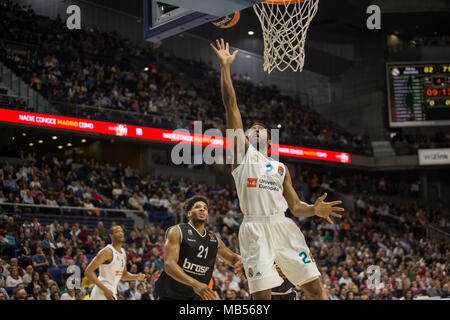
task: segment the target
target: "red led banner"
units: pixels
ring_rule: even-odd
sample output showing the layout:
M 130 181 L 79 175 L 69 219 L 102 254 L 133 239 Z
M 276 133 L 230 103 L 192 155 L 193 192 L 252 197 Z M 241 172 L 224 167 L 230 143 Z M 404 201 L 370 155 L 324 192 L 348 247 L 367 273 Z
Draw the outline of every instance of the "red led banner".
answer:
M 1 116 L 0 121 L 34 126 L 94 133 L 99 134 L 136 138 L 147 140 L 160 141 L 176 143 L 199 144 L 203 146 L 210 146 L 223 149 L 227 138 L 202 135 L 186 132 L 144 127 L 91 120 L 49 115 L 5 109 L 0 109 Z M 348 153 L 344 153 L 315 149 L 304 148 L 292 146 L 278 145 L 279 154 L 283 156 L 303 158 L 346 163 L 352 162 Z M 273 145 L 269 153 L 276 152 L 277 146 Z

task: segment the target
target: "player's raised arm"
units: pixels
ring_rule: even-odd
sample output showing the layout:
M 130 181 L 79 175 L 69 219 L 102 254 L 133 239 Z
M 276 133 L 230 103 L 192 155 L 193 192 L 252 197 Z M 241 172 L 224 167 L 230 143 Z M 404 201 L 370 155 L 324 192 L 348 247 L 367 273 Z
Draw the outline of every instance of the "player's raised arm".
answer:
M 202 297 L 211 300 L 216 300 L 216 295 L 212 289 L 205 284 L 200 282 L 186 274 L 183 270 L 178 264 L 179 255 L 181 242 L 181 235 L 180 230 L 176 227 L 174 227 L 169 230 L 165 244 L 164 255 L 164 269 L 167 274 L 175 280 L 179 282 L 192 287 L 195 293 Z
M 100 266 L 106 262 L 111 261 L 113 258 L 112 250 L 109 248 L 104 248 L 98 253 L 94 259 L 90 262 L 85 271 L 85 274 L 87 278 L 101 289 L 104 293 L 105 297 L 109 300 L 114 300 L 114 293 L 105 286 L 98 278 L 95 272 Z
M 238 151 L 241 154 L 246 151 L 238 149 L 237 139 L 245 143 L 245 150 L 248 146 L 248 141 L 245 137 L 243 129 L 243 123 L 239 108 L 238 108 L 236 96 L 232 81 L 230 66 L 234 61 L 238 52 L 238 49 L 231 55 L 229 49 L 229 44 L 225 43 L 223 39 L 219 40 L 216 40 L 217 46 L 216 48 L 212 42 L 210 45 L 217 55 L 221 66 L 221 86 L 222 98 L 226 113 L 226 119 L 227 129 L 231 129 L 235 130 L 234 146 L 233 150 L 235 160 L 237 160 Z M 234 161 L 232 166 L 233 170 L 237 165 L 237 161 Z
M 335 212 L 336 211 L 342 212 L 344 209 L 339 207 L 335 207 L 335 205 L 341 204 L 343 201 L 324 202 L 327 195 L 326 193 L 317 199 L 314 205 L 310 205 L 300 200 L 292 185 L 292 180 L 288 169 L 286 165 L 286 174 L 285 179 L 283 183 L 283 188 L 284 190 L 283 195 L 287 202 L 290 210 L 295 217 L 310 217 L 316 215 L 326 219 L 329 223 L 334 224 L 330 217 L 330 215 L 340 218 L 343 216 Z

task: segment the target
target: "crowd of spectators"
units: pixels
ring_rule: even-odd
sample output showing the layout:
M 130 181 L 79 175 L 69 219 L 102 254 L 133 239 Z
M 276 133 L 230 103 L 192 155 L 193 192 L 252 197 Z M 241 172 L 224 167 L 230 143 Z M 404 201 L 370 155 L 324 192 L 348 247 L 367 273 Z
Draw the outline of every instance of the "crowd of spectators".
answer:
M 433 36 L 415 36 L 410 39 L 408 43 L 409 47 L 420 47 L 427 46 L 425 47 L 434 46 L 449 46 L 450 44 L 450 36 L 447 34 L 438 35 L 437 33 Z
M 387 175 L 383 175 L 376 173 L 371 174 L 367 172 L 350 171 L 346 172 L 339 172 L 336 170 L 323 171 L 306 169 L 301 172 L 300 178 L 296 182 L 300 192 L 302 192 L 307 198 L 313 192 L 320 188 L 326 190 L 330 190 L 339 192 L 365 195 L 392 196 L 397 195 L 403 197 L 408 197 L 414 199 L 418 199 L 420 192 L 420 182 L 417 175 L 413 175 L 409 177 L 399 177 Z
M 96 253 L 108 243 L 108 228 L 103 221 L 105 217 L 124 217 L 120 210 L 129 209 L 143 216 L 150 223 L 141 228 L 136 225 L 129 229 L 122 225 L 126 235 L 127 269 L 133 273 L 146 273 L 146 282 L 119 282 L 118 298 L 130 300 L 154 300 L 154 283 L 163 269 L 164 233 L 169 226 L 185 221 L 182 203 L 194 194 L 203 194 L 210 199 L 208 229 L 217 233 L 229 248 L 239 254 L 238 230 L 242 219 L 236 192 L 231 185 L 210 185 L 181 178 L 145 175 L 121 163 L 100 163 L 94 159 L 85 158 L 42 156 L 36 161 L 28 160 L 16 166 L 5 161 L 0 168 L 0 299 L 87 300 L 93 287 L 84 274 L 85 268 Z M 113 33 L 104 33 L 94 30 L 68 31 L 60 18 L 53 20 L 35 15 L 31 6 L 22 6 L 9 0 L 0 0 L 0 59 L 33 88 L 58 104 L 58 111 L 69 115 L 84 109 L 81 105 L 133 113 L 141 124 L 171 128 L 191 128 L 191 121 L 203 119 L 206 126 L 224 129 L 223 112 L 217 71 L 209 64 L 177 58 L 163 48 L 139 47 Z M 449 210 L 428 208 L 414 204 L 400 205 L 382 198 L 387 195 L 398 195 L 412 199 L 419 199 L 420 183 L 416 180 L 399 182 L 391 178 L 352 173 L 341 175 L 304 171 L 293 183 L 303 200 L 312 203 L 325 190 L 357 194 L 353 205 L 348 207 L 343 219 L 332 226 L 319 218 L 294 219 L 301 228 L 322 275 L 322 279 L 330 300 L 374 300 L 411 299 L 423 296 L 448 298 L 450 293 L 448 271 L 449 247 L 447 242 L 431 240 L 425 236 L 425 227 L 431 226 L 450 231 Z M 246 127 L 258 120 L 273 128 L 281 124 L 280 141 L 291 144 L 370 154 L 368 137 L 349 133 L 322 119 L 319 114 L 280 94 L 276 88 L 252 83 L 250 77 L 234 75 L 236 90 Z M 249 298 L 247 285 L 219 260 L 214 275 L 220 297 L 228 300 Z M 448 144 L 448 135 L 438 134 L 431 137 L 397 135 L 392 144 L 405 143 L 417 148 L 443 142 Z M 95 227 L 65 222 L 67 215 L 83 215 L 99 219 Z M 67 288 L 68 268 L 73 265 L 80 269 L 81 285 L 75 289 Z M 369 285 L 367 268 L 373 265 L 380 267 L 380 285 L 375 289 Z M 180 67 L 194 80 L 188 83 L 175 81 L 178 77 L 167 65 Z M 39 218 L 47 213 L 59 214 L 59 218 L 47 225 Z M 148 70 L 132 67 L 130 61 L 149 60 Z M 37 215 L 30 221 L 22 217 L 25 212 Z M 77 211 L 60 207 L 84 208 Z M 298 289 L 297 297 L 302 299 L 303 293 Z
M 193 120 L 203 120 L 204 126 L 224 129 L 224 118 L 217 71 L 213 68 L 211 63 L 181 59 L 168 52 L 161 46 L 155 49 L 150 46 L 141 47 L 121 38 L 114 32 L 105 33 L 92 29 L 75 31 L 67 29 L 60 18 L 53 20 L 35 15 L 31 7 L 14 4 L 9 0 L 2 0 L 2 9 L 0 17 L 4 22 L 0 34 L 0 59 L 29 84 L 51 100 L 56 112 L 81 116 L 114 118 L 112 111 L 126 111 L 136 114 L 134 120 L 142 125 L 149 125 L 167 128 L 191 128 Z M 233 75 L 240 106 L 246 127 L 257 121 L 265 123 L 270 128 L 277 128 L 280 123 L 281 142 L 299 144 L 306 147 L 318 147 L 364 154 L 372 154 L 368 135 L 353 134 L 324 119 L 320 114 L 300 104 L 297 100 L 281 95 L 277 88 L 252 83 L 248 75 Z M 178 81 L 182 76 L 166 66 L 176 66 L 187 73 L 187 81 Z M 145 58 L 148 68 L 133 68 L 130 62 Z M 95 112 L 99 107 L 107 108 L 106 112 Z M 122 112 L 120 116 L 124 122 L 128 119 Z M 83 108 L 78 105 L 87 105 L 95 108 Z
M 421 200 L 422 189 L 420 180 L 416 176 L 404 177 L 386 177 L 372 174 L 355 172 L 342 174 L 329 171 L 320 173 L 314 170 L 304 170 L 294 182 L 294 186 L 305 201 L 312 202 L 323 192 L 337 192 L 341 194 L 351 194 L 354 198 L 354 209 L 358 212 L 369 217 L 378 216 L 391 223 L 399 226 L 403 232 L 413 232 L 419 238 L 425 236 L 425 227 L 434 227 L 450 234 L 450 218 L 448 209 L 444 206 L 431 207 Z M 406 198 L 407 201 L 399 201 Z
M 2 90 L 0 87 L 0 108 L 5 107 L 9 109 L 17 109 L 26 111 L 29 110 L 28 105 L 25 100 L 21 97 L 18 97 L 11 95 L 2 94 Z
M 141 228 L 136 225 L 129 229 L 124 226 L 126 236 L 127 268 L 133 273 L 144 272 L 147 277 L 146 282 L 120 282 L 118 299 L 154 299 L 153 290 L 155 282 L 163 268 L 164 233 L 168 226 L 186 221 L 181 203 L 194 194 L 203 194 L 210 199 L 208 229 L 216 233 L 232 251 L 239 253 L 238 231 L 242 218 L 236 193 L 232 186 L 211 185 L 167 177 L 151 178 L 120 164 L 103 164 L 91 159 L 43 157 L 36 162 L 26 161 L 23 166 L 12 166 L 5 161 L 0 171 L 1 187 L 0 203 L 12 201 L 27 203 L 44 202 L 55 207 L 83 202 L 96 204 L 85 213 L 97 218 L 96 208 L 103 205 L 130 208 L 147 213 L 150 223 Z M 344 218 L 332 225 L 319 218 L 294 219 L 304 233 L 312 254 L 322 273 L 322 278 L 330 299 L 410 299 L 422 296 L 435 297 L 448 297 L 449 291 L 448 261 L 449 257 L 449 242 L 426 239 L 423 231 L 429 219 L 441 219 L 444 226 L 449 227 L 448 212 L 435 212 L 431 215 L 426 208 L 401 208 L 392 203 L 368 202 L 360 198 L 355 201 L 355 207 L 348 207 Z M 19 210 L 0 204 L 4 211 L 1 215 L 0 230 L 1 259 L 0 264 L 0 299 L 88 299 L 93 286 L 84 275 L 85 268 L 94 255 L 108 243 L 108 231 L 99 213 L 97 226 L 91 227 L 77 223 L 69 225 L 63 215 L 51 223 L 45 224 L 39 218 L 23 219 Z M 214 274 L 218 292 L 223 299 L 249 299 L 247 283 L 235 275 L 219 259 Z M 310 189 L 306 200 L 311 203 L 328 188 L 322 183 L 316 188 L 309 178 L 315 175 L 305 172 L 301 175 Z M 69 275 L 67 269 L 71 264 L 80 268 L 81 287 L 74 290 L 68 288 L 65 281 Z M 367 268 L 372 265 L 379 266 L 381 277 L 378 289 L 369 286 Z M 391 222 L 383 212 L 388 212 L 403 219 L 400 226 Z M 301 299 L 304 295 L 299 289 L 296 296 Z
M 450 131 L 446 130 L 441 130 L 431 134 L 416 133 L 418 134 L 405 134 L 401 132 L 396 133 L 391 139 L 391 143 L 397 155 L 410 154 L 417 154 L 417 149 L 441 148 L 445 148 L 450 146 Z

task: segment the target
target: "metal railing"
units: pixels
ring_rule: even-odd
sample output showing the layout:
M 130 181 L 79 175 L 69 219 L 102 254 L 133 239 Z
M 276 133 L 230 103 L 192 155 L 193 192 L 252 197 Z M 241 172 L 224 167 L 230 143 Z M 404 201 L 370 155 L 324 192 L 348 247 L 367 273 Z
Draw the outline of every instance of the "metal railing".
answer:
M 174 129 L 167 117 L 153 114 L 146 114 L 138 112 L 103 107 L 93 106 L 56 101 L 50 101 L 45 113 L 49 114 L 73 117 L 94 120 L 136 125 L 159 127 L 163 127 L 169 129 Z
M 449 242 L 450 242 L 450 234 L 444 231 L 432 226 L 427 226 L 426 229 L 426 237 L 435 240 L 445 240 Z
M 19 77 L 15 75 L 13 71 L 6 66 L 0 62 L 0 77 L 3 84 L 17 96 L 27 100 L 28 110 L 40 113 L 44 113 L 47 108 L 47 100 L 37 91 L 32 88 L 27 84 Z
M 134 210 L 130 209 L 113 209 L 97 207 L 88 208 L 86 207 L 61 206 L 43 205 L 20 203 L 2 202 L 4 203 L 0 203 L 1 208 L 4 206 L 13 207 L 14 212 L 18 207 L 31 208 L 44 208 L 53 211 L 58 210 L 62 215 L 64 212 L 81 211 L 85 211 L 90 212 L 95 211 L 102 212 L 102 211 L 107 213 L 111 212 L 122 213 L 126 214 L 127 213 L 136 214 L 139 216 L 143 216 L 145 213 L 145 211 Z M 7 211 L 9 213 L 13 213 L 8 211 Z

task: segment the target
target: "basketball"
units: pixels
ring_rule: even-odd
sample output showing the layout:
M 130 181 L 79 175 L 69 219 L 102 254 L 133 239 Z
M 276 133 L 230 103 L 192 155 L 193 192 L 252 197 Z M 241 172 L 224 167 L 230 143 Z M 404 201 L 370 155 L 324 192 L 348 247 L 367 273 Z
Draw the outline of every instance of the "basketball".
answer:
M 232 14 L 222 17 L 213 21 L 212 22 L 213 25 L 219 28 L 225 29 L 230 28 L 234 26 L 239 22 L 240 17 L 240 13 L 241 12 L 237 11 Z

